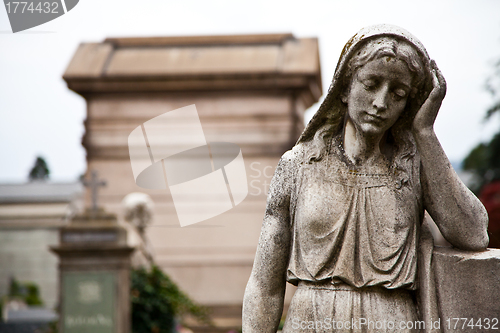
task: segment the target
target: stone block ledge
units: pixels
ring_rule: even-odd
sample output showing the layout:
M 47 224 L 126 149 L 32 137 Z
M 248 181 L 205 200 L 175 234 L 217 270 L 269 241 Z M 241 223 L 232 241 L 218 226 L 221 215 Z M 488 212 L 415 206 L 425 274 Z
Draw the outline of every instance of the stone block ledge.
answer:
M 443 332 L 456 332 L 457 328 L 453 329 L 455 322 L 454 318 L 467 318 L 468 323 L 472 318 L 476 324 L 480 318 L 484 328 L 477 326 L 473 329 L 469 327 L 463 328 L 471 332 L 488 332 L 492 330 L 484 327 L 488 318 L 492 326 L 494 322 L 493 318 L 498 318 L 496 328 L 500 330 L 500 249 L 490 249 L 480 252 L 470 252 L 444 247 L 435 247 L 433 254 L 433 265 L 438 301 Z M 451 319 L 451 329 L 447 323 L 447 319 Z M 459 324 L 460 330 L 463 323 L 462 319 Z

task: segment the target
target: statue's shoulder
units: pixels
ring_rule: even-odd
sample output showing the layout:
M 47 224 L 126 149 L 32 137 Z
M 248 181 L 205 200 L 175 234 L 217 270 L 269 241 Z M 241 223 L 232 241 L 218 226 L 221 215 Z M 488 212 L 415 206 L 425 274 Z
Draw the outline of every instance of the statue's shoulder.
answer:
M 296 179 L 299 170 L 304 163 L 304 147 L 302 144 L 298 144 L 291 149 L 285 152 L 281 157 L 276 170 L 276 174 L 281 178 L 287 179 L 289 182 L 293 183 Z
M 296 145 L 291 149 L 287 151 L 281 156 L 280 162 L 283 166 L 294 167 L 292 166 L 297 166 L 303 164 L 304 158 L 305 146 L 301 143 L 300 143 Z

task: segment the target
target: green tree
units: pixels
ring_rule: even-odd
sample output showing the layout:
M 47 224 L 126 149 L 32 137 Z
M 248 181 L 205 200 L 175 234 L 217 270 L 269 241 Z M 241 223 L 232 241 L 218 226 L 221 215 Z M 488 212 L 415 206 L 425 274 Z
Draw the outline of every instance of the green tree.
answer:
M 210 325 L 210 321 L 207 308 L 201 306 L 192 301 L 186 294 L 182 292 L 172 280 L 165 274 L 157 266 L 153 265 L 150 271 L 143 268 L 133 269 L 131 273 L 131 291 L 132 313 L 132 333 L 172 333 L 176 332 L 175 328 L 176 320 L 179 316 L 186 314 L 192 315 L 200 322 Z
M 50 172 L 50 171 L 44 158 L 39 156 L 36 159 L 35 163 L 31 170 L 29 174 L 29 178 L 31 181 L 36 180 L 45 180 L 49 178 Z
M 474 148 L 472 150 L 464 160 L 462 169 L 470 171 L 475 175 L 475 181 L 470 187 L 477 195 L 483 186 L 495 180 L 500 180 L 500 130 L 488 143 L 481 143 Z M 486 79 L 486 88 L 491 94 L 493 98 L 493 104 L 487 109 L 485 120 L 489 120 L 495 113 L 500 112 L 500 58 L 493 66 L 492 74 Z
M 487 78 L 486 85 L 486 89 L 492 94 L 494 102 L 493 102 L 491 107 L 487 111 L 486 115 L 486 119 L 488 119 L 495 113 L 500 111 L 500 58 L 493 66 L 493 71 L 491 75 Z
M 22 283 L 11 277 L 9 288 L 8 298 L 17 298 L 22 300 L 28 305 L 43 305 L 43 302 L 40 297 L 39 287 L 35 283 L 31 282 L 24 282 Z
M 464 160 L 463 164 L 463 168 L 474 173 L 476 180 L 472 186 L 471 184 L 471 189 L 477 194 L 483 186 L 495 180 L 500 179 L 500 131 L 487 143 L 481 143 L 474 148 Z

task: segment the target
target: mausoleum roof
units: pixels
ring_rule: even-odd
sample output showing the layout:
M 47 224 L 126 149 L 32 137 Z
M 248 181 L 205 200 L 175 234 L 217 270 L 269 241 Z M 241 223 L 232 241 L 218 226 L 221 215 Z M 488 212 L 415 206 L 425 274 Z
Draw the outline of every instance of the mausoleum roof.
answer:
M 83 192 L 83 185 L 79 182 L 57 183 L 42 181 L 34 181 L 20 184 L 0 184 L 0 204 L 17 203 L 65 202 L 67 203 L 72 201 L 76 196 Z
M 108 38 L 100 43 L 81 43 L 63 75 L 69 88 L 83 95 L 94 92 L 151 91 L 165 91 L 259 89 L 296 89 L 311 96 L 311 100 L 317 100 L 322 93 L 318 38 L 296 38 L 291 34 L 268 34 L 266 35 L 214 36 Z

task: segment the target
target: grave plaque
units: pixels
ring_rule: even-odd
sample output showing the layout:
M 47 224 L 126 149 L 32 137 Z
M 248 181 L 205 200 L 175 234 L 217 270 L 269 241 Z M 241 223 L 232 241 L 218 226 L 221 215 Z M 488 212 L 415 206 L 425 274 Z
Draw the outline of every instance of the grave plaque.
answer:
M 83 273 L 67 272 L 62 275 L 62 286 L 64 295 L 67 295 L 63 310 L 64 314 L 61 325 L 64 327 L 64 331 L 70 333 L 82 333 L 91 331 L 97 333 L 113 333 L 115 329 L 114 307 L 117 290 L 116 280 L 116 274 L 113 272 L 103 272 Z

